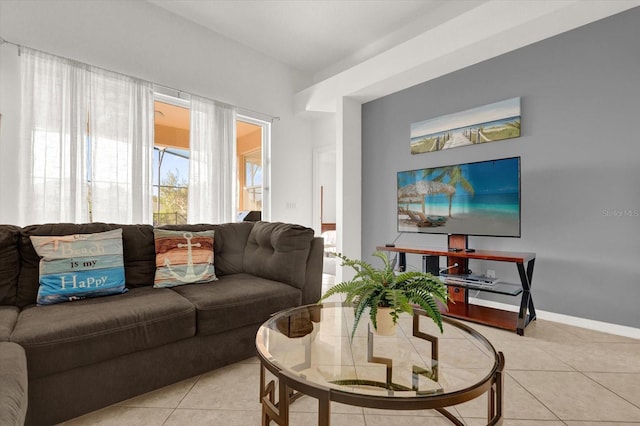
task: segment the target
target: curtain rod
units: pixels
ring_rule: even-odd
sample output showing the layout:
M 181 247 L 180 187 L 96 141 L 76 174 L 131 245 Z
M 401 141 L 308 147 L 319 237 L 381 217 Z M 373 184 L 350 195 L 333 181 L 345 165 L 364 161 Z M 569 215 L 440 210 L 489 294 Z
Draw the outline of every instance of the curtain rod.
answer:
M 146 80 L 133 77 L 137 79 L 151 84 L 157 88 L 176 92 L 179 99 L 182 94 L 190 96 L 194 96 L 203 98 L 213 102 L 219 105 L 238 109 L 242 115 L 242 112 L 264 116 L 269 118 L 271 123 L 275 121 L 279 121 L 281 117 L 265 113 L 234 105 L 223 102 L 213 99 L 161 84 L 152 82 Z M 7 44 L 15 46 L 18 50 L 18 56 L 21 56 L 21 50 L 24 46 L 29 49 L 76 62 L 102 70 L 122 75 L 127 77 L 131 77 L 125 74 L 103 68 L 65 57 L 18 44 L 5 39 L 0 36 L 0 46 Z

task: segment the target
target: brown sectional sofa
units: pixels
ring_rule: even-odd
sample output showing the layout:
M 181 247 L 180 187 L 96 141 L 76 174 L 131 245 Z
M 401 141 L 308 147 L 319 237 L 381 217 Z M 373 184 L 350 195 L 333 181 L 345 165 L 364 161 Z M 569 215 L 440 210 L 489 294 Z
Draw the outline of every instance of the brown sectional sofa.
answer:
M 0 341 L 0 425 L 20 425 L 24 423 L 27 409 L 27 371 L 25 351 L 22 347 L 12 342 Z
M 21 424 L 26 415 L 26 425 L 54 424 L 177 381 L 253 356 L 255 352 L 255 334 L 259 325 L 275 312 L 290 307 L 317 302 L 321 292 L 323 244 L 311 229 L 291 224 L 260 222 L 231 224 L 168 226 L 164 228 L 191 231 L 215 230 L 214 263 L 219 281 L 203 284 L 191 284 L 170 288 L 153 288 L 155 257 L 153 227 L 149 225 L 87 224 L 48 224 L 23 227 L 0 225 L 0 424 Z M 29 236 L 83 234 L 101 232 L 122 227 L 125 271 L 128 293 L 44 306 L 36 306 L 39 259 L 32 246 Z

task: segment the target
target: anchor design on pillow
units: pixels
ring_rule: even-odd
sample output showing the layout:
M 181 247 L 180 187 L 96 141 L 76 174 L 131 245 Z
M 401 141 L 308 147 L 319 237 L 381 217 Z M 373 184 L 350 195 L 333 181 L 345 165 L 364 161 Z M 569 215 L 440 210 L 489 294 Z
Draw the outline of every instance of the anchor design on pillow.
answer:
M 203 270 L 200 274 L 196 274 L 194 269 L 192 249 L 194 247 L 201 248 L 201 243 L 190 243 L 194 235 L 190 232 L 185 232 L 183 236 L 187 242 L 186 244 L 178 243 L 177 248 L 187 248 L 187 269 L 184 276 L 179 275 L 173 270 L 168 257 L 165 258 L 164 265 L 174 278 L 185 283 L 194 282 L 202 279 L 209 274 L 209 265 L 213 263 L 213 255 L 210 256 Z

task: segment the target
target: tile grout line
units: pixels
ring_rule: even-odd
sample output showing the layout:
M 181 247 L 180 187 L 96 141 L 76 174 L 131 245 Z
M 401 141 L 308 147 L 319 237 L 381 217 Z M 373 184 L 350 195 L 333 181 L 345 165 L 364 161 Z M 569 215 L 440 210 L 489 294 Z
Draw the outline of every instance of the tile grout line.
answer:
M 619 374 L 636 375 L 640 378 L 640 373 L 627 373 L 605 372 L 584 372 L 580 371 L 587 379 L 604 388 L 621 399 L 633 406 L 640 409 L 639 405 L 631 401 L 619 394 L 608 386 L 599 382 L 595 379 L 589 376 L 588 373 L 592 373 L 599 374 L 597 373 L 606 374 Z
M 564 421 L 558 416 L 559 415 L 555 412 L 542 401 L 535 395 L 531 392 L 520 382 L 507 370 L 506 373 L 516 383 L 527 393 L 535 400 L 539 402 L 542 406 L 555 416 L 556 420 L 560 421 Z M 536 371 L 534 370 L 518 370 L 521 371 Z M 503 415 L 503 420 L 505 419 Z
M 193 389 L 195 386 L 200 380 L 202 376 L 203 375 L 198 375 L 197 379 L 195 380 L 191 386 L 183 396 L 172 410 L 165 420 L 162 424 L 162 426 L 165 426 L 171 417 L 176 411 L 187 396 Z
M 638 373 L 630 373 L 618 372 L 620 373 L 605 371 L 594 371 L 586 372 L 562 360 L 559 360 L 573 368 L 583 376 L 595 384 L 602 387 L 610 392 L 617 397 L 635 407 L 640 409 L 640 405 L 636 404 L 619 394 L 608 386 L 604 385 L 588 375 L 588 373 L 617 374 L 637 374 L 640 376 Z M 638 345 L 638 342 L 630 341 L 611 342 L 589 339 L 575 333 L 570 329 L 565 329 L 560 325 L 554 326 L 559 329 L 562 329 L 581 341 L 582 344 L 607 344 L 612 343 L 624 345 Z

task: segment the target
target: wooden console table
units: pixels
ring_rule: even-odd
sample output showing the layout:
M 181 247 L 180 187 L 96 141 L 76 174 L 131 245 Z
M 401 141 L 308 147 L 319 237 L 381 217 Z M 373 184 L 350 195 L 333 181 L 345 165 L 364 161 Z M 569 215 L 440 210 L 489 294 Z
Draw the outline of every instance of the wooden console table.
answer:
M 444 315 L 514 331 L 519 335 L 524 335 L 524 330 L 529 323 L 536 319 L 536 315 L 533 300 L 531 294 L 531 287 L 535 258 L 535 253 L 480 250 L 469 252 L 462 247 L 456 247 L 459 251 L 450 251 L 454 248 L 450 242 L 451 249 L 431 249 L 411 247 L 398 247 L 378 246 L 376 250 L 399 253 L 399 266 L 402 270 L 406 270 L 406 253 L 423 255 L 423 269 L 426 273 L 427 258 L 431 256 L 447 257 L 448 273 L 463 275 L 468 273 L 468 260 L 472 259 L 516 263 L 520 278 L 520 284 L 513 284 L 500 282 L 493 285 L 478 285 L 474 286 L 459 282 L 445 281 L 449 288 L 450 301 L 447 307 L 442 306 L 441 310 Z M 521 295 L 519 312 L 512 312 L 471 304 L 468 295 L 468 290 L 475 290 L 515 296 Z M 462 243 L 466 246 L 466 240 Z

